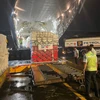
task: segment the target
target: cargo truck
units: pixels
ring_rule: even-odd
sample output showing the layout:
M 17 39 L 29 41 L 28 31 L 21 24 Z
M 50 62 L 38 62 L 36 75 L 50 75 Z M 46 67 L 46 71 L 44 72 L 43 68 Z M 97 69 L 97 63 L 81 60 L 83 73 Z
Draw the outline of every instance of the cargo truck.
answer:
M 94 46 L 95 51 L 96 49 L 98 59 L 98 63 L 100 66 L 100 37 L 88 37 L 84 38 L 78 38 L 66 39 L 65 42 L 65 48 L 68 56 L 69 55 L 73 55 L 72 52 L 74 47 L 77 47 L 75 48 L 79 49 L 80 53 L 80 57 L 82 57 L 83 52 L 84 54 L 85 47 L 91 44 L 95 45 Z

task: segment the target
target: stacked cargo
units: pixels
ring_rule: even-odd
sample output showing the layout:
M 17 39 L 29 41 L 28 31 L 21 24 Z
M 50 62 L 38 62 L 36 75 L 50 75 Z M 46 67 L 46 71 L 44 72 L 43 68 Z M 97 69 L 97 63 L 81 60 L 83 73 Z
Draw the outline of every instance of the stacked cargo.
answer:
M 32 54 L 31 58 L 32 56 L 32 61 L 35 62 L 46 62 L 57 61 L 58 59 L 58 35 L 48 32 L 33 32 L 31 35 L 31 56 Z
M 6 36 L 5 36 L 2 34 L 0 34 L 0 75 L 2 75 L 2 74 L 8 67 L 8 55 L 7 42 Z

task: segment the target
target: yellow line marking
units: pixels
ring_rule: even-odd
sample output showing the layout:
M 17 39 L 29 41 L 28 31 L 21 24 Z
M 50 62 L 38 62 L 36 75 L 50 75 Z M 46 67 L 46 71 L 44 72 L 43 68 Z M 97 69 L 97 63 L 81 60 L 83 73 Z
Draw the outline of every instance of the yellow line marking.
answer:
M 73 63 L 72 62 L 67 60 L 67 63 L 71 64 L 75 66 L 78 65 Z M 79 71 L 80 72 L 82 72 L 82 70 L 72 67 L 70 68 L 72 68 Z
M 49 67 L 59 74 L 66 74 L 56 68 L 52 65 L 51 64 L 47 64 Z
M 87 100 L 85 97 L 75 91 L 71 86 L 66 83 L 62 83 L 67 87 L 68 87 L 70 91 L 71 91 L 78 97 L 82 100 Z
M 87 100 L 85 97 L 80 94 L 75 91 L 77 90 L 74 90 L 71 86 L 66 83 L 62 83 L 67 87 L 68 87 L 70 91 L 71 91 L 78 97 L 82 100 Z M 56 68 L 52 65 L 50 64 L 46 64 L 56 72 L 59 74 L 66 74 Z

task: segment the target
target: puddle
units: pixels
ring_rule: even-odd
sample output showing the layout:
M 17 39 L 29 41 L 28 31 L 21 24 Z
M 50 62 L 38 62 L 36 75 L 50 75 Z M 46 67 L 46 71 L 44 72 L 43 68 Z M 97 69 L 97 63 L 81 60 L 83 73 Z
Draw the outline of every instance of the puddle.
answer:
M 33 100 L 32 97 L 32 95 L 31 94 L 23 93 L 15 93 L 11 95 L 6 95 L 5 97 L 1 98 L 0 99 L 1 100 Z

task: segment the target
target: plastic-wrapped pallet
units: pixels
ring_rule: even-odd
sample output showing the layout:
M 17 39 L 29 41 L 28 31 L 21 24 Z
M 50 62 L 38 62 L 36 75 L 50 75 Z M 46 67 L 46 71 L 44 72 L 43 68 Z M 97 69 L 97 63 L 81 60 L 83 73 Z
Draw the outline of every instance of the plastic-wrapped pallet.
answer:
M 30 57 L 32 57 L 32 61 L 35 62 L 48 62 L 57 61 L 58 59 L 58 35 L 55 34 L 50 32 L 33 32 L 31 35 L 31 42 L 30 40 L 31 46 L 31 52 L 32 56 Z
M 2 74 L 8 67 L 8 54 L 9 56 L 8 52 L 7 45 L 7 40 L 5 35 L 1 34 L 0 35 L 0 75 L 2 75 Z

